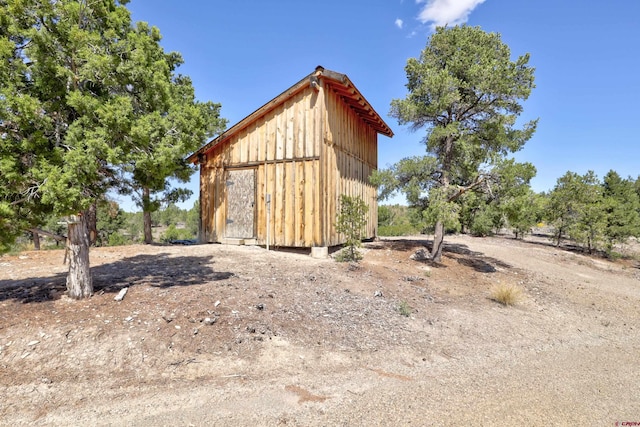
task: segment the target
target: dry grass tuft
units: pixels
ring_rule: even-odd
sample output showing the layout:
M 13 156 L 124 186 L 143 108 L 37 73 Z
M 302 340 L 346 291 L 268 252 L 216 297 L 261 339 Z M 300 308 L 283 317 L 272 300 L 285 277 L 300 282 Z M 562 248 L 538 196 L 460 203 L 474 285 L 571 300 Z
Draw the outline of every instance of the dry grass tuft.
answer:
M 506 306 L 514 305 L 521 301 L 523 296 L 523 292 L 521 288 L 515 285 L 511 284 L 497 284 L 491 288 L 491 299 L 502 304 Z
M 403 316 L 407 317 L 411 317 L 412 309 L 406 301 L 401 301 L 397 309 L 399 313 Z

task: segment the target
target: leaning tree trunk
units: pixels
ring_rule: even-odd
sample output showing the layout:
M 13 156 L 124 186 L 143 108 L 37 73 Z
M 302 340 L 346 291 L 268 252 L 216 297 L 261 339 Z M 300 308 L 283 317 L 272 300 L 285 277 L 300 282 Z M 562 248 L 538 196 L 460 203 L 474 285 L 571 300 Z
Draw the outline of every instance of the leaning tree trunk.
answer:
M 437 221 L 435 228 L 433 245 L 431 253 L 431 259 L 436 262 L 440 262 L 442 253 L 444 237 L 444 223 L 441 221 Z
M 68 296 L 75 299 L 87 298 L 91 296 L 93 292 L 93 286 L 90 272 L 89 251 L 89 243 L 87 217 L 84 213 L 71 217 L 68 226 L 68 246 L 69 268 L 67 279 L 67 288 Z

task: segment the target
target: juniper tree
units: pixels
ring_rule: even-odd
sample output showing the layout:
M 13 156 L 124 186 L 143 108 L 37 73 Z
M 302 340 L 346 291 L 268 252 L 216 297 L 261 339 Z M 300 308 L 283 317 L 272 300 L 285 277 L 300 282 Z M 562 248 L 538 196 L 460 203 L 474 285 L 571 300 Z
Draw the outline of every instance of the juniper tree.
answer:
M 146 132 L 162 134 L 191 125 L 190 137 L 199 145 L 210 126 L 202 106 L 193 102 L 191 85 L 188 79 L 175 77 L 171 72 L 180 61 L 178 54 L 165 54 L 159 46 L 159 32 L 142 24 L 134 28 L 124 0 L 65 0 L 40 2 L 32 0 L 0 0 L 0 249 L 5 248 L 23 230 L 42 223 L 48 215 L 67 216 L 70 257 L 67 285 L 69 296 L 79 298 L 91 296 L 93 289 L 89 266 L 87 221 L 89 207 L 103 198 L 110 189 L 123 188 L 123 180 L 132 174 L 131 165 L 144 165 L 145 156 L 162 157 L 161 163 L 150 162 L 145 165 L 161 177 L 171 176 L 176 169 L 165 165 L 173 161 L 170 143 L 158 148 L 161 141 L 154 139 L 145 144 L 140 135 Z M 163 127 L 149 107 L 140 108 L 138 100 L 165 98 L 168 102 L 175 101 L 168 110 L 160 110 L 158 115 L 170 116 L 173 126 Z M 176 142 L 178 156 L 183 156 L 189 148 Z M 152 191 L 158 191 L 154 183 L 137 180 Z M 216 115 L 216 106 L 208 104 L 203 107 Z M 152 63 L 147 59 L 150 52 L 155 52 Z

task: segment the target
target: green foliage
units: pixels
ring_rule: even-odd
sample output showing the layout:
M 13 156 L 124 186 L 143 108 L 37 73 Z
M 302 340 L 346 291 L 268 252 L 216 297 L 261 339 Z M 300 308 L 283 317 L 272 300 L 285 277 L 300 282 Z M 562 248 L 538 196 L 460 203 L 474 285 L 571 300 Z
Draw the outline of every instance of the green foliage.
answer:
M 604 209 L 604 199 L 603 188 L 600 181 L 592 171 L 588 171 L 585 175 L 581 177 L 581 182 L 578 189 L 578 193 L 574 195 L 578 202 L 578 206 L 579 210 L 576 222 L 570 230 L 570 234 L 575 241 L 580 244 L 590 253 L 597 248 L 602 239 L 605 226 L 606 215 Z
M 462 195 L 456 202 L 459 206 L 460 212 L 459 217 L 460 227 L 463 232 L 468 232 L 476 236 L 487 236 L 493 234 L 494 224 L 500 216 L 500 212 L 496 209 L 493 199 L 487 194 L 476 192 L 470 192 Z
M 395 225 L 380 226 L 378 229 L 378 236 L 406 236 L 411 235 L 418 234 L 418 231 L 410 224 L 399 224 Z
M 607 241 L 607 249 L 608 253 L 612 254 L 614 244 L 619 243 L 623 243 L 631 236 L 640 236 L 640 197 L 636 189 L 636 184 L 631 178 L 627 179 L 623 179 L 612 169 L 604 178 L 603 188 L 606 214 L 605 213 L 606 223 L 604 231 Z
M 528 188 L 526 192 L 511 198 L 504 202 L 503 207 L 504 212 L 509 225 L 512 228 L 516 238 L 523 238 L 525 234 L 529 233 L 534 226 L 542 220 L 544 209 L 544 198 Z
M 500 214 L 491 204 L 482 204 L 474 213 L 472 219 L 469 225 L 469 230 L 472 235 L 483 237 L 493 235 L 496 228 L 495 225 L 497 218 L 500 218 Z
M 171 224 L 183 223 L 186 222 L 186 211 L 180 208 L 173 203 L 170 203 L 163 209 L 158 212 L 159 223 L 163 225 L 168 226 Z
M 577 223 L 580 210 L 579 201 L 576 196 L 579 192 L 582 178 L 577 174 L 570 171 L 558 179 L 556 185 L 549 195 L 547 207 L 546 217 L 549 223 L 554 229 L 554 238 L 556 241 L 556 246 L 560 244 L 562 239 L 567 236 L 570 229 Z
M 119 232 L 115 232 L 108 235 L 108 246 L 122 246 L 127 244 L 131 242 L 123 235 Z
M 197 236 L 199 232 L 200 226 L 200 201 L 196 200 L 192 208 L 187 212 L 186 221 L 186 227 L 192 235 Z
M 141 236 L 143 224 L 142 212 L 137 212 L 133 213 L 125 213 L 125 222 L 123 231 L 128 237 L 131 242 L 139 242 Z
M 391 206 L 385 205 L 378 205 L 378 226 L 387 226 L 392 225 L 395 221 L 396 213 L 392 210 Z
M 357 249 L 362 246 L 363 231 L 367 221 L 368 204 L 367 206 L 360 196 L 353 196 L 341 195 L 340 200 L 340 208 L 335 225 L 336 231 L 344 236 L 345 240 L 345 247 L 346 251 L 340 260 L 345 261 L 359 261 L 362 257 L 361 253 Z
M 602 185 L 600 181 L 593 171 L 589 171 L 582 176 L 570 171 L 558 179 L 556 185 L 549 195 L 546 216 L 549 222 L 554 227 L 554 237 L 558 246 L 564 237 L 570 237 L 579 243 L 583 244 L 590 253 L 594 250 L 602 239 L 605 224 L 604 197 Z
M 456 229 L 460 227 L 459 215 L 463 210 L 457 200 L 466 192 L 483 190 L 490 192 L 491 184 L 499 181 L 503 158 L 508 154 L 520 150 L 535 131 L 537 121 L 528 122 L 520 130 L 514 126 L 522 110 L 521 102 L 527 99 L 534 85 L 533 68 L 528 66 L 529 56 L 525 54 L 512 62 L 510 50 L 501 40 L 499 34 L 483 32 L 480 28 L 457 26 L 436 29 L 419 58 L 409 58 L 406 67 L 408 93 L 405 99 L 392 100 L 390 115 L 398 119 L 400 124 L 409 124 L 413 130 L 426 128 L 425 141 L 427 156 L 403 159 L 392 167 L 374 174 L 372 182 L 379 186 L 380 198 L 384 199 L 397 191 L 402 191 L 411 205 L 423 211 L 424 221 L 435 225 L 436 235 L 431 256 L 435 261 L 439 261 L 444 229 Z
M 122 131 L 127 127 L 131 107 L 121 73 L 132 60 L 126 53 L 130 21 L 129 13 L 121 3 L 114 0 L 90 3 L 67 0 L 52 2 L 32 2 L 5 0 L 2 9 L 2 28 L 0 32 L 0 124 L 2 131 L 0 148 L 0 240 L 8 243 L 24 229 L 43 223 L 48 214 L 63 216 L 84 211 L 96 199 L 100 199 L 109 188 L 115 169 L 121 165 L 123 154 L 129 151 L 130 146 Z
M 125 243 L 124 241 L 120 242 L 118 237 L 112 237 L 112 235 L 116 234 L 123 228 L 125 221 L 124 211 L 120 209 L 117 203 L 113 201 L 103 201 L 98 204 L 97 215 L 97 225 L 98 235 L 95 243 L 99 246 L 109 245 L 110 246 L 121 245 Z M 121 243 L 112 243 L 117 241 Z
M 438 184 L 434 179 L 437 172 L 437 162 L 435 157 L 429 156 L 414 156 L 402 160 L 386 169 L 374 171 L 371 178 L 371 182 L 378 187 L 379 193 L 379 200 L 385 200 L 398 191 L 402 191 L 410 205 L 425 208 L 428 204 L 428 194 L 432 187 Z
M 26 234 L 28 233 L 23 233 L 14 240 L 11 244 L 7 244 L 5 248 L 3 249 L 2 253 L 6 253 L 10 255 L 19 255 L 21 252 L 33 249 L 33 247 Z
M 401 301 L 397 309 L 399 313 L 403 316 L 407 317 L 411 317 L 412 309 L 406 301 Z
M 448 189 L 443 187 L 435 187 L 429 193 L 429 197 L 428 204 L 422 212 L 422 215 L 427 224 L 431 224 L 442 223 L 445 229 L 458 231 L 460 227 L 459 217 L 460 209 L 460 205 L 450 198 Z
M 406 206 L 398 205 L 378 205 L 378 236 L 396 236 L 409 235 L 418 233 L 418 229 L 412 224 L 412 218 L 410 209 Z
M 133 25 L 124 0 L 35 2 L 16 0 L 3 0 L 0 17 L 0 211 L 0 244 L 3 248 L 25 229 L 43 224 L 50 214 L 59 217 L 82 212 L 113 189 L 133 195 L 146 211 L 156 210 L 161 204 L 184 200 L 190 193 L 183 189 L 172 189 L 168 179 L 185 182 L 194 170 L 184 162 L 185 156 L 227 124 L 220 116 L 220 104 L 196 101 L 190 78 L 175 73 L 182 61 L 179 53 L 163 51 L 159 29 L 144 23 Z
M 554 228 L 554 237 L 558 245 L 563 238 L 569 237 L 591 252 L 599 247 L 601 243 L 605 243 L 607 253 L 611 254 L 615 244 L 625 242 L 629 237 L 640 236 L 640 197 L 636 190 L 636 183 L 631 178 L 623 179 L 614 171 L 610 171 L 605 177 L 603 183 L 591 170 L 582 176 L 570 171 L 557 180 L 556 186 L 549 195 L 546 207 L 546 217 Z
M 130 33 L 130 42 L 138 59 L 128 72 L 136 76 L 136 82 L 143 91 L 133 90 L 131 94 L 131 102 L 134 107 L 129 136 L 136 149 L 128 154 L 123 171 L 124 180 L 119 187 L 122 193 L 131 195 L 143 212 L 155 212 L 163 205 L 169 205 L 187 200 L 191 195 L 191 191 L 183 188 L 172 188 L 172 182 L 185 183 L 196 170 L 184 161 L 186 156 L 201 146 L 206 139 L 224 130 L 227 122 L 220 117 L 220 105 L 209 102 L 203 103 L 195 100 L 195 92 L 190 79 L 174 72 L 182 62 L 182 57 L 176 52 L 166 53 L 160 44 L 161 37 L 158 29 L 145 23 L 139 23 Z M 150 242 L 152 236 L 145 236 L 145 241 Z M 168 225 L 172 219 L 162 221 Z
M 160 237 L 161 241 L 166 242 L 166 243 L 178 240 L 189 240 L 194 238 L 194 235 L 187 229 L 181 228 L 177 228 L 174 224 L 170 224 L 166 231 Z

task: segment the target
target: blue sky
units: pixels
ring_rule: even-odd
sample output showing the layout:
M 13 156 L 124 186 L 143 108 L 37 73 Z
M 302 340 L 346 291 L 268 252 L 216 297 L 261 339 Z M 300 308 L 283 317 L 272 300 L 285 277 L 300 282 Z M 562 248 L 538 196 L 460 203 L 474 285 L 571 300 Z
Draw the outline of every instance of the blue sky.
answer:
M 530 64 L 536 68 L 536 86 L 525 106 L 521 121 L 540 118 L 537 133 L 515 157 L 534 164 L 539 172 L 532 182 L 534 191 L 549 191 L 561 175 L 570 170 L 581 174 L 592 169 L 601 177 L 612 168 L 625 177 L 640 175 L 637 125 L 640 121 L 640 2 L 635 0 L 583 1 L 538 0 L 534 1 L 493 0 L 326 0 L 319 2 L 284 0 L 230 0 L 206 1 L 132 0 L 128 5 L 134 21 L 145 21 L 160 28 L 165 50 L 181 52 L 186 63 L 178 70 L 192 78 L 198 99 L 222 103 L 222 116 L 234 124 L 311 72 L 318 65 L 347 75 L 394 131 L 393 139 L 379 136 L 379 166 L 384 167 L 408 156 L 424 154 L 423 131 L 411 132 L 388 116 L 390 100 L 406 96 L 404 65 L 409 57 L 418 57 L 435 25 L 468 24 L 501 34 L 503 42 L 510 46 L 513 58 L 530 52 Z M 189 186 L 195 194 L 184 206 L 189 208 L 198 195 L 197 173 Z M 130 202 L 120 199 L 122 207 L 131 211 Z

